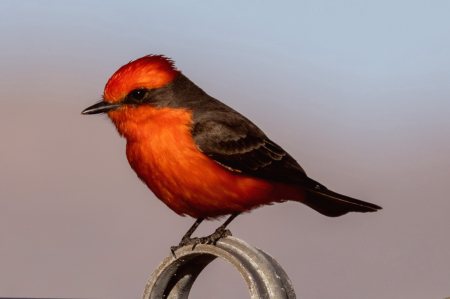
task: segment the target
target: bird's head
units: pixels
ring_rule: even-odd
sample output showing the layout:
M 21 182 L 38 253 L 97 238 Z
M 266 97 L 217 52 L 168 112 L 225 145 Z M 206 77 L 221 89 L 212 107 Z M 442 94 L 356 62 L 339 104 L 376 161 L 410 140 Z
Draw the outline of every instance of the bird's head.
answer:
M 165 86 L 174 80 L 180 73 L 175 67 L 173 60 L 161 55 L 148 55 L 128 63 L 117 70 L 108 81 L 105 87 L 102 101 L 85 109 L 81 114 L 92 114 L 105 113 L 129 107 L 135 107 L 146 102 L 146 98 L 148 98 L 151 91 Z

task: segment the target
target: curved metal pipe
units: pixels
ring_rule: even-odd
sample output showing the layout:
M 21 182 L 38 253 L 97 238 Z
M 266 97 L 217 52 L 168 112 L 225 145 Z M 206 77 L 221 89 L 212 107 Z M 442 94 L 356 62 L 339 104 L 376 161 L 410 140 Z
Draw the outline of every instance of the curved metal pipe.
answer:
M 193 251 L 191 246 L 186 246 L 179 249 L 175 252 L 176 258 L 171 254 L 163 260 L 159 266 L 155 269 L 148 281 L 143 294 L 143 299 L 159 299 L 163 298 L 172 299 L 186 299 L 195 280 L 204 268 L 217 257 L 221 258 L 233 266 L 241 275 L 244 279 L 249 290 L 251 299 L 263 298 L 274 299 L 291 299 L 296 298 L 292 284 L 289 278 L 278 262 L 268 254 L 262 250 L 252 246 L 242 240 L 232 237 L 227 237 L 218 241 L 216 245 L 205 245 L 203 244 L 197 245 Z

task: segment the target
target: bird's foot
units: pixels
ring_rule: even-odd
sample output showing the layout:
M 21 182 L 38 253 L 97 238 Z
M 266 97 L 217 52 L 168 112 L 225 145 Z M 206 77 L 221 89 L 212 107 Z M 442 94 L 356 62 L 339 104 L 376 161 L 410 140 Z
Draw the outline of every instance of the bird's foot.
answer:
M 221 226 L 212 234 L 208 236 L 199 238 L 195 237 L 196 238 L 191 238 L 187 236 L 184 236 L 178 246 L 172 246 L 171 249 L 172 254 L 176 259 L 175 252 L 177 250 L 185 246 L 188 246 L 193 245 L 192 250 L 194 250 L 197 245 L 200 244 L 209 244 L 216 245 L 216 244 L 219 239 L 227 237 L 232 235 L 231 231 Z
M 214 232 L 214 233 L 208 236 L 200 238 L 198 238 L 199 241 L 194 243 L 192 250 L 194 250 L 196 245 L 201 244 L 209 244 L 216 245 L 217 241 L 222 238 L 229 237 L 227 236 L 232 236 L 231 230 L 220 227 Z

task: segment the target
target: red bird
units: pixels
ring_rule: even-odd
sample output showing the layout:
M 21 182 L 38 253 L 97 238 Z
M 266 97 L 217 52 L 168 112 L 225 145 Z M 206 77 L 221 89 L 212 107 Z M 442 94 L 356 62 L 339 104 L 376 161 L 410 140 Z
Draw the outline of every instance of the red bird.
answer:
M 173 60 L 161 55 L 149 55 L 130 62 L 119 69 L 106 84 L 102 101 L 84 110 L 82 114 L 106 113 L 116 126 L 118 133 L 127 139 L 126 152 L 129 163 L 138 176 L 154 193 L 158 198 L 179 215 L 188 215 L 198 219 L 182 239 L 181 243 L 171 251 L 187 244 L 214 243 L 220 238 L 230 234 L 226 227 L 238 214 L 265 205 L 290 200 L 300 202 L 327 216 L 336 217 L 351 212 L 375 212 L 382 207 L 336 193 L 309 177 L 295 159 L 269 138 L 255 124 L 239 113 L 206 93 L 175 68 Z M 191 239 L 192 233 L 204 219 L 212 219 L 229 214 L 233 215 L 209 237 Z

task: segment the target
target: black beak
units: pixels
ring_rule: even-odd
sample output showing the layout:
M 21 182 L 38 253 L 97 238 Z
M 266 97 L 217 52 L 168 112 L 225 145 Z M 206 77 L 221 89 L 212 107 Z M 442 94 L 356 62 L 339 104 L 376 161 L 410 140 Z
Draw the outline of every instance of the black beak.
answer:
M 82 111 L 82 114 L 86 115 L 90 114 L 94 114 L 105 113 L 109 111 L 116 110 L 121 106 L 117 104 L 115 104 L 109 103 L 105 101 L 102 101 L 89 107 Z

